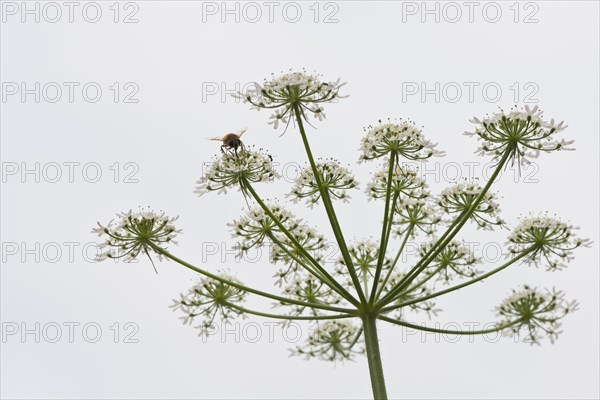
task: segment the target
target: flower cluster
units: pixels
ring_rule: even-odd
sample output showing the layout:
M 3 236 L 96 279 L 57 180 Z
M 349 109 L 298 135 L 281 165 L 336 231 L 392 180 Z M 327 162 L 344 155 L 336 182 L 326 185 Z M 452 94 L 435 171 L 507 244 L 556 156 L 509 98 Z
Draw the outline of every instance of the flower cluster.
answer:
M 559 140 L 554 137 L 566 128 L 562 122 L 556 124 L 554 120 L 546 121 L 542 119 L 542 113 L 536 105 L 533 109 L 526 106 L 522 110 L 512 109 L 507 114 L 503 111 L 481 120 L 475 117 L 470 121 L 478 126 L 471 132 L 464 132 L 469 136 L 477 136 L 482 143 L 476 153 L 480 155 L 491 154 L 495 159 L 499 159 L 506 152 L 510 152 L 509 161 L 516 161 L 520 164 L 529 163 L 529 158 L 537 158 L 541 152 L 549 152 L 561 150 L 574 150 L 568 146 L 574 141 Z
M 379 256 L 379 248 L 378 244 L 371 240 L 362 240 L 352 245 L 348 248 L 352 261 L 352 263 L 362 281 L 368 283 L 370 278 L 372 280 L 376 270 Z M 341 255 L 338 260 L 338 264 L 335 271 L 337 275 L 341 276 L 346 278 L 345 285 L 353 289 L 353 284 L 349 276 L 347 267 L 345 263 L 344 259 Z M 388 270 L 391 266 L 391 259 L 384 257 L 382 266 L 382 270 Z M 384 279 L 382 275 L 380 279 Z
M 305 274 L 302 276 L 298 276 L 284 288 L 284 294 L 289 298 L 305 302 L 317 304 L 335 305 L 340 303 L 341 299 L 338 294 L 334 291 L 322 281 L 311 275 Z M 286 307 L 291 307 L 293 311 L 293 315 L 299 315 L 308 309 L 306 306 L 298 305 L 286 305 Z M 313 315 L 318 315 L 320 310 L 315 308 L 309 308 L 308 311 Z
M 428 317 L 436 316 L 442 310 L 436 307 L 436 303 L 431 300 L 414 301 L 429 295 L 431 292 L 425 285 L 428 279 L 427 277 L 416 281 L 410 285 L 394 298 L 397 299 L 392 303 L 397 305 L 412 302 L 397 309 L 395 317 L 398 319 L 402 320 L 407 310 L 417 313 L 422 312 L 426 313 Z M 403 273 L 396 273 L 391 277 L 386 285 L 387 288 L 392 288 L 398 284 L 406 275 Z
M 354 355 L 361 354 L 365 352 L 364 346 L 357 344 L 361 332 L 358 327 L 347 321 L 329 321 L 319 326 L 309 337 L 304 347 L 298 346 L 292 353 L 293 355 L 304 356 L 308 359 L 316 357 L 322 360 L 331 361 L 337 361 L 352 360 Z
M 462 182 L 443 190 L 439 199 L 438 204 L 446 213 L 459 215 L 470 209 L 482 191 L 481 185 L 473 182 Z M 501 226 L 505 223 L 497 216 L 500 210 L 494 194 L 487 191 L 471 214 L 470 218 L 477 223 L 478 227 L 483 229 L 490 230 L 495 226 Z
M 158 213 L 147 209 L 135 212 L 131 211 L 117 214 L 118 219 L 115 223 L 112 219 L 105 227 L 98 222 L 98 227 L 92 229 L 92 233 L 106 237 L 105 241 L 99 246 L 102 251 L 98 256 L 98 261 L 102 261 L 108 258 L 124 258 L 127 262 L 132 260 L 142 253 L 150 258 L 150 253 L 157 253 L 160 260 L 163 256 L 156 251 L 155 247 L 166 249 L 166 243 L 176 243 L 173 239 L 182 231 L 175 228 L 174 223 L 179 217 L 168 217 L 162 212 Z
M 460 242 L 453 240 L 444 247 L 441 250 L 427 267 L 430 274 L 434 275 L 438 275 L 438 279 L 446 283 L 450 282 L 455 276 L 462 277 L 474 277 L 478 272 L 473 266 L 478 263 L 478 259 L 474 256 L 469 248 Z M 420 256 L 423 257 L 432 249 L 436 241 L 432 240 L 420 248 Z
M 409 229 L 411 229 L 411 236 L 415 234 L 417 230 L 424 232 L 427 236 L 433 234 L 435 227 L 441 220 L 441 218 L 436 210 L 427 200 L 427 198 L 418 198 L 406 197 L 404 198 L 399 198 L 395 206 L 393 224 L 399 227 L 393 231 L 396 235 L 403 235 Z
M 316 167 L 320 180 L 323 189 L 327 191 L 331 197 L 347 201 L 350 196 L 347 191 L 357 186 L 357 182 L 348 168 L 341 166 L 336 160 L 324 160 L 326 161 L 316 163 Z M 319 201 L 321 194 L 312 169 L 310 166 L 303 169 L 296 180 L 289 196 L 295 201 L 305 198 L 310 207 Z
M 323 120 L 325 116 L 322 104 L 334 101 L 342 97 L 339 93 L 340 89 L 344 84 L 338 80 L 334 82 L 322 82 L 319 76 L 308 74 L 304 72 L 290 72 L 277 76 L 273 75 L 271 79 L 257 86 L 256 90 L 250 93 L 238 93 L 237 97 L 250 104 L 257 109 L 269 109 L 273 110 L 270 123 L 276 130 L 281 122 L 287 125 L 294 117 L 297 109 L 299 116 L 306 120 L 307 113 L 312 113 L 318 120 Z
M 444 153 L 435 149 L 437 145 L 431 142 L 424 137 L 420 129 L 410 122 L 401 121 L 398 123 L 380 123 L 378 125 L 366 127 L 367 134 L 362 138 L 360 149 L 362 153 L 360 157 L 360 161 L 376 159 L 387 155 L 393 153 L 400 155 L 410 160 L 421 160 L 429 158 L 433 156 L 442 156 Z
M 272 263 L 281 263 L 286 266 L 275 273 L 277 286 L 280 286 L 291 278 L 297 278 L 302 270 L 301 266 L 311 265 L 313 260 L 317 262 L 322 259 L 321 252 L 327 245 L 324 237 L 315 230 L 304 224 L 291 213 L 275 202 L 265 204 L 266 208 L 271 212 L 272 216 L 267 213 L 262 207 L 251 208 L 247 213 L 229 225 L 233 230 L 233 236 L 242 239 L 240 243 L 240 250 L 244 253 L 254 247 L 261 247 L 267 243 L 272 244 L 270 255 Z M 306 256 L 307 252 L 311 257 Z
M 252 183 L 269 181 L 277 177 L 277 175 L 273 168 L 272 162 L 270 156 L 264 151 L 251 148 L 235 154 L 225 152 L 219 157 L 214 160 L 209 169 L 197 182 L 197 186 L 195 193 L 202 195 L 208 192 L 215 191 L 219 193 L 225 193 L 228 187 L 239 187 L 243 189 L 244 180 Z
M 505 324 L 516 323 L 505 330 L 506 333 L 517 335 L 522 331 L 526 334 L 524 341 L 534 344 L 539 342 L 542 338 L 547 336 L 553 344 L 560 332 L 560 320 L 568 314 L 578 309 L 578 303 L 574 301 L 570 302 L 566 300 L 562 291 L 550 290 L 543 292 L 536 288 L 525 285 L 521 290 L 515 291 L 496 308 L 498 315 L 503 318 L 502 323 Z
M 592 243 L 587 239 L 582 239 L 576 236 L 573 231 L 577 228 L 567 224 L 557 219 L 546 216 L 541 216 L 535 217 L 531 216 L 523 219 L 508 237 L 509 250 L 510 254 L 517 256 L 525 252 L 526 254 L 524 259 L 527 263 L 539 266 L 546 263 L 548 270 L 559 270 L 566 267 L 566 263 L 572 259 L 572 254 L 574 249 L 581 246 L 588 246 Z
M 255 246 L 262 246 L 267 238 L 268 240 L 271 235 L 279 235 L 282 231 L 276 221 L 278 221 L 287 231 L 295 231 L 300 225 L 300 221 L 290 212 L 285 209 L 277 203 L 267 203 L 267 207 L 275 218 L 275 220 L 260 207 L 251 208 L 247 213 L 229 225 L 233 230 L 233 236 L 238 237 L 242 239 L 241 250 L 246 251 Z
M 405 196 L 411 197 L 417 199 L 427 197 L 427 185 L 424 179 L 417 176 L 417 172 L 413 169 L 398 165 L 393 170 L 391 185 L 391 189 L 392 195 Z M 389 175 L 388 168 L 384 165 L 381 169 L 374 174 L 365 191 L 370 199 L 374 199 L 385 198 L 387 194 L 388 176 Z
M 216 318 L 226 323 L 243 313 L 234 306 L 245 301 L 246 292 L 231 285 L 218 280 L 207 277 L 202 277 L 195 285 L 190 288 L 186 294 L 181 294 L 179 299 L 176 299 L 171 307 L 175 310 L 180 310 L 184 314 L 181 318 L 184 324 L 191 324 L 198 317 L 204 318 L 201 323 L 197 328 L 201 329 L 201 334 L 206 334 L 211 328 Z M 220 276 L 226 280 L 238 284 L 242 283 L 234 277 L 226 273 L 221 273 Z
M 310 261 L 304 256 L 304 251 L 309 253 L 314 260 L 318 262 L 322 261 L 322 251 L 326 248 L 327 244 L 324 237 L 311 228 L 305 225 L 299 225 L 290 232 L 295 240 L 300 246 L 300 248 L 288 238 L 283 235 L 279 235 L 275 240 L 275 245 L 272 249 L 271 256 L 271 261 L 275 263 L 282 263 L 287 266 L 279 271 L 274 275 L 277 279 L 276 283 L 280 286 L 287 281 L 289 277 L 298 278 L 300 270 L 300 263 L 309 263 Z

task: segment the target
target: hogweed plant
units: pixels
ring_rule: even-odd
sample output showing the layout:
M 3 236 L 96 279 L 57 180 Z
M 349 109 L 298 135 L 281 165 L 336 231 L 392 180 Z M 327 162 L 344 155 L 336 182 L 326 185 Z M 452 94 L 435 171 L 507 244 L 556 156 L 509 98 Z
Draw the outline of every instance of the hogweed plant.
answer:
M 297 320 L 320 321 L 318 327 L 293 354 L 332 361 L 347 360 L 366 352 L 374 399 L 387 399 L 377 331 L 377 322 L 443 334 L 474 335 L 501 332 L 537 343 L 544 338 L 555 341 L 563 317 L 577 309 L 577 303 L 566 299 L 562 292 L 525 285 L 513 291 L 496 309 L 498 320 L 493 327 L 482 330 L 446 330 L 410 323 L 406 310 L 434 314 L 439 311 L 433 300 L 481 281 L 519 263 L 541 266 L 553 271 L 563 269 L 573 257 L 573 249 L 590 244 L 577 236 L 575 227 L 547 214 L 531 214 L 520 221 L 508 236 L 505 262 L 498 266 L 485 266 L 457 236 L 468 222 L 483 230 L 510 227 L 501 217 L 497 197 L 490 190 L 504 168 L 512 164 L 523 165 L 541 154 L 570 149 L 571 141 L 557 138 L 567 126 L 544 118 L 538 108 L 515 109 L 472 121 L 476 127 L 465 135 L 477 137 L 481 143 L 476 153 L 492 158 L 495 168 L 486 183 L 465 182 L 453 185 L 436 195 L 431 193 L 426 182 L 403 164 L 403 160 L 422 161 L 443 155 L 413 122 L 405 120 L 381 122 L 367 128 L 360 144 L 360 163 L 382 162 L 364 189 L 368 197 L 381 202 L 383 217 L 379 240 L 347 241 L 334 207 L 334 201 L 348 201 L 350 191 L 358 185 L 349 168 L 332 159 L 315 159 L 305 127 L 311 117 L 317 120 L 325 118 L 323 104 L 342 99 L 340 81 L 323 82 L 320 77 L 302 72 L 290 72 L 264 82 L 255 93 L 238 95 L 257 110 L 267 109 L 272 112 L 269 123 L 275 127 L 297 128 L 308 159 L 308 167 L 302 171 L 288 194 L 293 200 L 323 206 L 341 256 L 335 266 L 327 265 L 319 254 L 327 245 L 326 238 L 278 202 L 262 199 L 258 185 L 278 178 L 268 153 L 250 146 L 236 152 L 225 151 L 217 157 L 206 175 L 199 180 L 196 192 L 201 196 L 233 189 L 243 192 L 249 210 L 230 225 L 241 244 L 241 252 L 266 246 L 273 248 L 271 261 L 279 267 L 274 276 L 278 292 L 261 290 L 244 284 L 228 273 L 211 272 L 180 259 L 167 249 L 179 232 L 174 225 L 175 218 L 147 210 L 118 214 L 117 220 L 92 230 L 105 238 L 101 258 L 123 257 L 129 259 L 145 257 L 171 260 L 198 273 L 200 277 L 196 284 L 174 302 L 174 308 L 182 313 L 185 323 L 196 324 L 204 334 L 216 323 L 247 315 L 276 319 L 286 323 Z M 421 236 L 425 241 L 414 264 L 400 262 L 407 241 Z M 243 302 L 252 296 L 269 299 L 281 312 L 248 309 Z M 438 282 L 446 287 L 442 290 L 434 288 Z

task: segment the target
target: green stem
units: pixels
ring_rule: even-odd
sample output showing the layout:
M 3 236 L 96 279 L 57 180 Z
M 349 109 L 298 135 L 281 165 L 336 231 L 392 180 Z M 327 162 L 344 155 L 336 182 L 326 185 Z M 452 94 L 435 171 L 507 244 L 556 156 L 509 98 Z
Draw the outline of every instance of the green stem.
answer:
M 439 267 L 434 270 L 434 271 L 429 273 L 422 279 L 413 285 L 409 287 L 406 291 L 402 292 L 402 295 L 412 292 L 420 287 L 426 283 L 444 268 L 444 266 L 439 266 Z
M 167 251 L 151 243 L 150 246 L 159 254 L 178 263 L 183 266 L 203 275 L 235 288 L 257 295 L 274 300 L 278 301 L 285 304 L 292 304 L 306 307 L 351 314 L 356 312 L 355 310 L 344 308 L 331 306 L 319 303 L 311 303 L 287 298 L 275 295 L 252 288 L 226 279 L 197 267 L 171 254 Z
M 267 235 L 275 245 L 276 245 L 298 264 L 318 279 L 324 283 L 337 293 L 341 295 L 338 289 L 324 276 L 318 270 L 314 270 L 311 266 L 302 261 L 299 257 L 290 252 L 290 250 L 286 248 L 285 244 L 275 237 L 275 235 L 271 232 L 267 232 Z
M 413 324 L 406 322 L 397 320 L 387 317 L 379 315 L 378 319 L 397 325 L 418 330 L 429 332 L 445 334 L 468 335 L 474 335 L 491 333 L 499 331 L 515 325 L 522 322 L 522 319 L 520 319 L 496 326 L 492 328 L 481 330 L 462 331 L 452 330 L 438 329 L 420 325 Z
M 391 229 L 393 218 L 393 212 L 395 204 L 392 207 L 392 216 L 389 211 L 392 194 L 391 193 L 392 184 L 396 155 L 395 151 L 392 151 L 389 158 L 389 167 L 387 181 L 385 206 L 384 209 L 384 216 L 377 264 L 372 286 L 370 299 L 369 300 L 369 304 L 373 304 L 376 298 L 378 282 L 381 272 L 385 256 L 387 244 L 388 242 L 390 229 L 388 229 L 388 224 Z M 397 197 L 394 195 L 394 204 Z M 388 220 L 389 217 L 392 220 Z
M 393 310 L 399 308 L 417 303 L 431 299 L 457 290 L 473 284 L 480 281 L 501 271 L 508 267 L 527 255 L 529 252 L 533 251 L 533 248 L 530 248 L 519 255 L 519 256 L 492 270 L 475 278 L 460 284 L 432 294 L 423 297 L 398 304 L 391 306 L 382 308 L 380 311 L 381 313 L 385 313 Z
M 326 320 L 339 319 L 352 318 L 357 316 L 355 315 L 348 314 L 344 314 L 321 316 L 291 316 L 274 314 L 257 311 L 245 308 L 235 304 L 227 302 L 223 302 L 228 306 L 236 309 L 242 312 L 250 314 L 267 318 L 277 319 L 292 320 Z
M 298 104 L 294 104 L 293 109 L 308 159 L 312 170 L 329 220 L 345 264 L 348 268 L 351 279 L 359 297 L 361 304 L 367 304 L 365 295 L 362 290 L 362 286 L 356 272 L 341 229 L 327 190 L 323 186 L 320 175 L 313 157 L 303 124 L 301 115 L 301 111 Z
M 375 400 L 387 400 L 387 395 L 383 371 L 376 325 L 376 318 L 374 314 L 366 314 L 363 318 L 364 337 L 366 348 L 373 395 Z
M 363 289 L 366 297 L 369 297 L 369 292 L 368 277 L 368 273 L 363 267 L 362 271 Z M 359 272 L 361 272 L 360 269 Z
M 363 333 L 363 327 L 361 327 L 353 340 L 348 347 L 348 349 L 352 349 L 356 344 L 362 335 Z
M 353 305 L 358 306 L 359 304 L 355 298 L 334 278 L 300 245 L 296 239 L 285 227 L 266 205 L 248 181 L 244 179 L 243 183 L 245 188 L 249 191 L 260 206 L 269 216 L 292 243 L 301 251 L 302 255 L 310 261 L 337 289 L 336 291 Z
M 405 236 L 399 249 L 387 273 L 385 278 L 380 286 L 377 291 L 376 298 L 378 299 L 385 287 L 400 257 L 411 234 L 415 224 L 410 224 L 405 233 Z
M 509 148 L 504 154 L 486 185 L 475 199 L 468 209 L 446 232 L 443 237 L 447 236 L 443 241 L 439 240 L 432 247 L 428 253 L 430 255 L 425 255 L 406 276 L 379 301 L 376 308 L 379 308 L 389 303 L 399 292 L 410 284 L 447 245 L 456 235 L 468 220 L 482 200 L 489 189 L 502 170 L 511 153 Z

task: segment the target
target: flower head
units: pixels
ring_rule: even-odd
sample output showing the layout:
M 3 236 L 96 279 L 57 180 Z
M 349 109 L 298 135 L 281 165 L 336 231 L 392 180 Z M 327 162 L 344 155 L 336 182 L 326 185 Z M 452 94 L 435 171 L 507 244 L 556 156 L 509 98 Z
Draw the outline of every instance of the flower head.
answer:
M 372 240 L 362 240 L 353 244 L 348 248 L 353 265 L 362 281 L 365 282 L 370 280 L 374 277 L 380 253 L 378 244 Z M 341 255 L 338 260 L 338 264 L 335 271 L 337 275 L 347 278 L 344 283 L 350 288 L 353 288 L 353 284 L 350 278 L 344 258 Z M 391 263 L 391 259 L 384 257 L 382 265 L 382 270 L 389 270 Z M 383 275 L 379 278 L 383 281 Z
M 470 209 L 481 192 L 482 188 L 479 184 L 471 182 L 462 182 L 443 190 L 439 199 L 438 204 L 446 213 L 459 215 Z M 500 210 L 494 194 L 487 191 L 469 218 L 478 224 L 478 228 L 491 230 L 493 226 L 501 226 L 505 223 L 497 216 Z
M 294 116 L 297 109 L 300 117 L 306 120 L 308 114 L 313 114 L 316 119 L 322 120 L 325 116 L 322 104 L 332 102 L 341 97 L 339 93 L 340 89 L 344 84 L 338 80 L 334 82 L 322 82 L 319 75 L 312 75 L 305 72 L 290 72 L 277 76 L 273 75 L 271 80 L 266 81 L 261 85 L 256 84 L 257 90 L 250 93 L 239 93 L 237 97 L 250 104 L 257 109 L 271 109 L 273 113 L 270 122 L 276 130 L 281 122 L 287 125 Z
M 252 148 L 234 154 L 226 152 L 214 160 L 209 169 L 204 176 L 197 181 L 198 185 L 195 193 L 202 195 L 210 191 L 226 192 L 227 188 L 234 187 L 239 187 L 243 189 L 243 182 L 246 180 L 251 183 L 269 181 L 278 176 L 273 168 L 271 160 L 268 154 L 261 150 L 256 150 Z
M 360 331 L 358 327 L 347 321 L 329 321 L 320 325 L 309 337 L 304 347 L 298 346 L 291 354 L 304 356 L 308 359 L 315 357 L 327 361 L 337 361 L 352 360 L 355 354 L 364 354 L 364 347 L 361 345 L 357 345 L 356 340 Z
M 425 312 L 429 318 L 436 315 L 442 310 L 437 307 L 435 302 L 431 300 L 418 300 L 432 293 L 430 289 L 421 280 L 417 280 L 415 283 L 410 285 L 396 296 L 396 300 L 392 304 L 412 303 L 398 308 L 395 314 L 396 318 L 402 320 L 407 310 L 417 313 Z M 407 274 L 400 272 L 391 276 L 386 285 L 386 288 L 392 288 L 398 284 Z
M 341 303 L 341 297 L 322 281 L 311 275 L 305 273 L 301 275 L 300 274 L 287 285 L 284 289 L 284 293 L 286 297 L 310 303 L 334 305 Z M 286 305 L 284 306 L 289 307 L 293 310 L 292 315 L 299 315 L 306 311 L 307 307 L 302 305 Z M 315 308 L 308 308 L 308 311 L 313 315 L 318 315 L 320 310 Z
M 461 243 L 454 240 L 450 242 L 439 252 L 428 266 L 427 269 L 429 273 L 440 274 L 438 279 L 448 283 L 456 276 L 463 277 L 473 277 L 479 272 L 473 267 L 479 261 L 472 253 L 468 247 Z M 433 240 L 421 247 L 420 253 L 423 258 L 432 248 L 436 240 Z
M 410 160 L 422 160 L 434 156 L 442 156 L 444 153 L 434 149 L 438 145 L 431 142 L 424 137 L 421 131 L 411 122 L 401 121 L 398 123 L 380 123 L 375 126 L 370 126 L 365 129 L 368 133 L 362 138 L 360 149 L 362 153 L 360 157 L 360 161 L 376 159 L 392 153 L 393 152 Z
M 181 294 L 179 299 L 176 299 L 171 307 L 175 310 L 180 310 L 184 314 L 181 318 L 184 324 L 191 324 L 195 319 L 199 317 L 203 319 L 201 323 L 197 328 L 201 329 L 201 334 L 206 334 L 213 325 L 216 318 L 226 323 L 233 318 L 243 313 L 232 305 L 241 303 L 245 300 L 246 292 L 222 281 L 207 277 L 202 277 L 195 285 L 190 288 L 186 294 Z M 228 281 L 241 284 L 239 280 L 228 274 L 224 273 L 220 275 Z
M 417 172 L 413 169 L 403 166 L 397 165 L 393 171 L 391 186 L 391 192 L 400 196 L 407 196 L 417 199 L 427 197 L 427 193 L 423 191 L 427 190 L 427 184 L 424 179 L 417 176 Z M 387 167 L 383 166 L 379 171 L 374 174 L 365 191 L 370 199 L 374 199 L 385 198 L 387 193 L 388 177 L 388 172 Z
M 394 213 L 393 225 L 398 225 L 398 228 L 394 231 L 397 235 L 401 235 L 411 228 L 411 235 L 415 234 L 417 230 L 421 231 L 428 235 L 433 234 L 435 227 L 441 220 L 436 209 L 428 202 L 428 192 L 422 192 L 425 197 L 417 198 L 409 197 L 399 198 L 395 206 Z
M 267 204 L 267 207 L 275 218 L 275 220 L 260 207 L 252 208 L 241 217 L 229 225 L 233 230 L 233 236 L 243 239 L 241 251 L 246 251 L 255 246 L 262 246 L 267 238 L 268 240 L 271 235 L 277 235 L 282 232 L 276 220 L 282 224 L 286 229 L 293 232 L 300 226 L 300 221 L 291 213 L 275 202 Z
M 98 257 L 99 262 L 108 258 L 124 258 L 127 262 L 135 259 L 142 253 L 152 260 L 149 253 L 156 253 L 161 260 L 162 254 L 157 252 L 155 247 L 166 249 L 166 243 L 176 243 L 173 239 L 182 231 L 175 228 L 174 223 L 179 217 L 170 218 L 162 212 L 158 213 L 148 209 L 141 209 L 136 212 L 130 211 L 117 214 L 118 219 L 115 223 L 112 219 L 106 227 L 98 223 L 98 227 L 92 229 L 92 233 L 105 237 L 105 241 L 100 247 L 103 251 Z
M 523 219 L 508 237 L 509 248 L 509 252 L 514 255 L 526 253 L 524 260 L 528 263 L 538 266 L 546 264 L 548 270 L 559 270 L 566 267 L 566 263 L 573 259 L 573 250 L 578 247 L 583 246 L 589 246 L 591 242 L 587 239 L 581 239 L 574 234 L 574 230 L 579 229 L 557 219 L 546 216 L 541 216 L 535 217 L 531 216 Z
M 344 167 L 334 160 L 326 160 L 315 164 L 323 188 L 329 193 L 331 197 L 347 201 L 350 196 L 348 190 L 356 187 L 357 183 L 351 172 L 348 168 Z M 303 169 L 296 180 L 289 196 L 295 201 L 305 198 L 309 206 L 313 206 L 321 197 L 320 191 L 312 169 L 310 166 Z
M 533 109 L 526 106 L 522 110 L 512 109 L 507 113 L 502 110 L 498 113 L 481 120 L 475 117 L 470 122 L 477 125 L 473 132 L 464 132 L 469 136 L 477 136 L 482 143 L 476 153 L 480 155 L 490 154 L 495 159 L 499 159 L 506 152 L 510 152 L 509 161 L 516 161 L 520 164 L 529 163 L 529 158 L 537 158 L 541 152 L 549 152 L 563 150 L 574 150 L 568 146 L 574 142 L 556 138 L 557 134 L 564 130 L 568 126 L 563 126 L 563 122 L 556 124 L 554 120 L 546 121 L 542 119 L 542 113 L 536 105 Z
M 540 339 L 546 336 L 554 343 L 560 332 L 560 320 L 573 311 L 577 310 L 578 306 L 576 301 L 566 301 L 562 291 L 550 290 L 542 291 L 536 288 L 524 285 L 522 289 L 515 291 L 496 308 L 498 315 L 503 318 L 502 324 L 517 322 L 504 332 L 511 334 L 518 335 L 521 331 L 525 331 L 525 341 L 531 344 L 539 343 Z
M 322 260 L 321 252 L 328 246 L 324 237 L 315 230 L 305 225 L 299 225 L 290 232 L 296 241 L 302 248 L 298 248 L 288 237 L 280 233 L 276 239 L 275 246 L 272 247 L 271 258 L 271 262 L 285 264 L 286 266 L 278 271 L 275 276 L 278 279 L 276 283 L 280 286 L 290 278 L 298 278 L 301 270 L 300 263 L 304 263 L 308 262 L 302 250 L 307 252 L 318 262 Z

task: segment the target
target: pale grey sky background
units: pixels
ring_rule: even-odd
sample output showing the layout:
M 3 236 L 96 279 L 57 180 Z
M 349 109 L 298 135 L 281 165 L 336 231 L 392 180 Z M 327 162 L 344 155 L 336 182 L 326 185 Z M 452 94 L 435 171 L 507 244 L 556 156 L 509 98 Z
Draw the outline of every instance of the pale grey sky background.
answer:
M 240 194 L 196 196 L 192 192 L 205 164 L 218 152 L 218 144 L 204 139 L 247 127 L 245 142 L 269 149 L 286 179 L 259 187 L 265 197 L 284 197 L 298 165 L 304 163 L 299 135 L 292 128 L 284 135 L 267 125 L 268 112 L 255 112 L 225 94 L 277 72 L 302 67 L 348 83 L 344 91 L 351 97 L 326 107 L 327 119 L 308 131 L 315 155 L 349 162 L 363 184 L 377 164 L 354 165 L 363 127 L 386 117 L 413 118 L 447 155 L 422 166 L 435 193 L 457 178 L 482 176 L 489 160 L 475 156 L 476 141 L 461 134 L 472 127 L 468 119 L 518 104 L 540 105 L 548 118 L 567 121 L 564 137 L 575 139 L 576 151 L 543 155 L 519 177 L 509 170 L 494 188 L 501 193 L 502 216 L 514 225 L 520 215 L 547 211 L 581 227 L 581 235 L 595 241 L 592 248 L 579 250 L 566 271 L 552 273 L 517 265 L 489 281 L 439 300 L 443 313 L 433 320 L 414 314 L 410 320 L 454 328 L 453 324 L 494 322 L 493 308 L 514 288 L 524 283 L 561 289 L 581 303 L 581 310 L 566 319 L 558 342 L 534 347 L 505 338 L 456 338 L 416 334 L 380 323 L 380 338 L 389 395 L 396 398 L 599 398 L 598 150 L 599 68 L 599 6 L 595 1 L 475 2 L 471 5 L 460 2 L 277 2 L 233 3 L 209 2 L 78 2 L 71 8 L 61 2 L 2 2 L 1 51 L 2 264 L 1 273 L 1 394 L 3 398 L 369 398 L 371 394 L 366 358 L 338 365 L 287 357 L 298 332 L 281 330 L 262 319 L 249 318 L 203 341 L 168 308 L 172 299 L 190 286 L 195 274 L 172 263 L 160 263 L 158 277 L 145 259 L 136 264 L 91 262 L 97 238 L 88 232 L 97 221 L 108 222 L 116 212 L 147 205 L 179 216 L 184 233 L 173 253 L 213 271 L 227 267 L 248 284 L 271 289 L 274 270 L 263 253 L 254 260 L 235 260 L 228 223 L 239 216 L 244 203 Z M 339 205 L 339 218 L 348 238 L 377 236 L 382 204 L 368 203 L 359 190 L 350 204 Z M 494 265 L 507 231 L 484 233 L 468 228 L 462 236 Z M 298 204 L 293 211 L 329 235 L 322 208 L 309 210 Z M 304 337 L 311 327 L 300 325 Z

